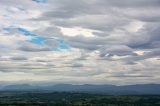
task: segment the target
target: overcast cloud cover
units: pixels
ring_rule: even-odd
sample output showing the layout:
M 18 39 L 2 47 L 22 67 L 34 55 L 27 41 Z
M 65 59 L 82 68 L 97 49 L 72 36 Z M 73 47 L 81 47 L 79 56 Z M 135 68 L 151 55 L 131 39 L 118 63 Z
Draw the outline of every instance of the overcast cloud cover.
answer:
M 83 84 L 113 84 L 120 85 L 129 84 L 160 83 L 160 0 L 1 0 L 0 3 L 0 84 L 13 83 L 60 83 Z

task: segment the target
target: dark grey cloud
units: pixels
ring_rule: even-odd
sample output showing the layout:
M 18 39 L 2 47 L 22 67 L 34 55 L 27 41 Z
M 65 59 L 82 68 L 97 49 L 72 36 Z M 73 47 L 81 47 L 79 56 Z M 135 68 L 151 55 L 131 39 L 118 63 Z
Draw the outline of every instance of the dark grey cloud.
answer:
M 100 52 L 101 50 L 100 54 L 101 53 L 100 55 L 102 56 L 103 55 L 108 55 L 106 54 L 113 55 L 123 56 L 130 55 L 136 55 L 136 54 L 132 52 L 134 51 L 130 48 L 124 45 L 111 45 L 101 48 Z
M 48 27 L 42 28 L 37 29 L 31 32 L 34 33 L 45 36 L 50 36 L 51 38 L 51 36 L 55 37 L 59 37 L 63 38 L 64 35 L 62 34 L 61 29 L 53 25 Z M 32 21 L 34 22 L 35 21 L 31 20 Z
M 136 78 L 146 78 L 144 77 L 149 78 L 154 76 L 144 75 L 117 75 L 115 76 L 111 76 L 114 77 L 127 78 L 128 77 L 129 78 L 133 78 L 131 77 Z
M 140 0 L 142 1 L 136 0 L 123 0 L 119 1 L 113 0 L 100 0 L 102 1 L 95 0 L 91 0 L 87 1 L 81 0 L 77 1 L 67 0 L 60 1 L 54 0 L 55 1 L 51 1 L 54 10 L 43 13 L 39 19 L 42 20 L 50 20 L 55 24 L 60 26 L 71 27 L 77 26 L 81 27 L 94 29 L 101 30 L 111 30 L 114 28 L 119 27 L 123 25 L 128 21 L 130 21 L 126 18 L 133 18 L 146 21 L 158 21 L 159 19 L 160 14 L 157 14 L 157 12 L 154 12 L 154 8 L 159 9 L 160 2 L 157 0 L 149 1 L 151 0 Z
M 127 8 L 127 7 L 130 8 L 137 8 L 152 7 L 156 7 L 157 5 L 157 8 L 160 4 L 160 1 L 158 0 L 151 0 L 153 1 L 149 0 L 117 0 L 119 1 L 115 0 L 103 0 L 99 1 L 97 0 L 96 4 L 97 3 L 103 5 L 116 6 L 116 7 Z
M 24 60 L 28 60 L 28 58 L 27 57 L 23 57 L 17 56 L 18 57 L 13 57 L 10 59 L 19 61 Z
M 71 67 L 77 68 L 75 67 L 79 68 L 77 67 L 83 67 L 83 64 L 78 63 L 74 63 Z
M 114 0 L 87 0 L 89 1 L 81 0 L 78 1 L 66 0 L 61 1 L 55 0 L 53 1 L 48 1 L 53 4 L 53 8 L 41 14 L 41 15 L 37 20 L 45 21 L 51 23 L 54 27 L 53 32 L 59 35 L 66 40 L 66 41 L 71 47 L 92 52 L 95 51 L 99 51 L 99 56 L 102 58 L 106 58 L 110 59 L 114 56 L 131 56 L 124 59 L 126 64 L 136 64 L 136 61 L 157 57 L 160 55 L 156 53 L 154 49 L 159 48 L 159 41 L 160 37 L 159 26 L 159 21 L 160 14 L 154 10 L 160 10 L 159 5 L 160 7 L 160 1 L 158 0 L 119 0 L 120 1 Z M 78 27 L 92 29 L 100 31 L 92 33 L 96 36 L 94 37 L 87 37 L 80 35 L 74 37 L 70 37 L 62 34 L 60 29 L 56 28 L 56 31 L 54 26 L 68 27 L 75 28 L 73 27 Z M 136 32 L 129 32 L 126 28 L 130 27 L 134 29 L 134 24 L 136 27 L 137 23 L 133 24 L 133 26 L 129 26 L 130 24 L 136 22 L 134 21 L 139 21 L 143 23 L 142 28 Z M 142 56 L 140 56 L 134 52 L 140 50 L 149 50 L 151 54 L 147 53 Z M 50 30 L 51 32 L 51 28 L 47 28 Z M 50 32 L 48 31 L 42 31 L 45 32 Z M 85 56 L 81 57 L 82 58 Z
M 132 63 L 133 61 L 133 63 L 143 60 L 153 58 L 158 58 L 160 55 L 160 49 L 156 49 L 154 50 L 153 50 L 149 52 L 147 52 L 142 55 L 133 56 L 125 58 L 124 60 L 128 63 Z
M 144 29 L 136 33 L 129 33 L 125 32 L 126 36 L 121 36 L 126 38 L 121 40 L 122 39 L 116 40 L 114 35 L 113 38 L 112 34 L 114 30 L 119 30 L 124 31 L 125 29 L 126 28 L 122 28 L 127 25 L 134 20 L 136 20 L 148 22 L 154 22 L 159 20 L 160 13 L 159 15 L 155 10 L 160 10 L 159 6 L 160 4 L 159 0 L 152 0 L 154 1 L 146 0 L 119 0 L 121 1 L 113 0 L 91 0 L 87 1 L 83 0 L 75 1 L 69 0 L 57 1 L 59 0 L 55 0 L 53 1 L 49 1 L 53 6 L 53 10 L 50 9 L 50 11 L 42 13 L 42 15 L 37 19 L 47 21 L 54 25 L 58 26 L 67 27 L 79 27 L 93 29 L 101 31 L 102 32 L 94 32 L 94 33 L 97 37 L 92 38 L 88 38 L 81 36 L 71 37 L 64 37 L 65 35 L 62 35 L 58 29 L 58 34 L 63 36 L 72 47 L 88 50 L 95 50 L 99 49 L 104 46 L 109 45 L 123 45 L 127 47 L 127 46 L 131 48 L 144 48 L 146 49 L 150 47 L 156 47 L 159 43 L 153 40 L 157 39 L 157 41 L 160 37 L 158 36 L 159 34 L 158 30 L 154 29 L 150 29 L 146 28 L 148 26 L 144 26 Z M 130 54 L 134 51 L 130 51 L 130 52 L 126 53 L 126 55 Z M 124 54 L 122 50 L 120 55 Z M 153 27 L 158 29 L 157 26 L 153 26 Z M 51 27 L 49 30 L 52 31 Z M 109 36 L 111 36 L 112 37 L 106 38 Z M 54 32 L 57 33 L 57 30 Z M 42 31 L 45 32 L 49 32 L 47 31 Z M 149 37 L 144 37 L 147 36 Z M 101 37 L 103 38 L 98 38 Z
M 24 43 L 21 47 L 17 48 L 22 51 L 31 52 L 35 52 L 48 51 L 52 51 L 47 47 L 41 47 L 38 45 L 27 43 L 25 45 Z

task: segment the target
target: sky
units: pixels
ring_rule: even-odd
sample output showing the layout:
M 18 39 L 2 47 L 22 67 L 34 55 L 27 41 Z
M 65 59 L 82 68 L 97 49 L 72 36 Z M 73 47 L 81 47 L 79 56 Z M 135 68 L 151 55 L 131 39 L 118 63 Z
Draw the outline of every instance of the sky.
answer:
M 48 84 L 50 83 L 55 84 L 59 83 L 76 84 L 103 84 L 124 85 L 137 84 L 160 83 L 160 5 L 160 0 L 0 0 L 0 84 L 20 84 L 24 83 L 33 84 Z

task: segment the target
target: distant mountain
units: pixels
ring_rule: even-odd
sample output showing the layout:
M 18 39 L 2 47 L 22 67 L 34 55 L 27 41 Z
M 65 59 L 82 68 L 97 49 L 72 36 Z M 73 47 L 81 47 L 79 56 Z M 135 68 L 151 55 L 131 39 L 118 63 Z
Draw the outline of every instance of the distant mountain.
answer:
M 1 88 L 1 90 L 29 90 L 36 89 L 36 86 L 32 86 L 28 84 L 19 84 L 17 85 L 8 85 Z
M 73 92 L 77 92 L 94 93 L 104 94 L 115 95 L 142 95 L 146 94 L 151 95 L 160 95 L 160 84 L 146 84 L 130 85 L 123 86 L 107 85 L 88 85 L 90 84 L 80 85 L 65 84 L 61 84 L 46 86 L 35 86 L 27 84 L 23 84 L 19 85 L 10 85 L 2 87 L 1 90 L 11 91 L 9 90 L 22 90 L 20 91 L 27 90 L 31 90 L 48 91 L 58 91 Z

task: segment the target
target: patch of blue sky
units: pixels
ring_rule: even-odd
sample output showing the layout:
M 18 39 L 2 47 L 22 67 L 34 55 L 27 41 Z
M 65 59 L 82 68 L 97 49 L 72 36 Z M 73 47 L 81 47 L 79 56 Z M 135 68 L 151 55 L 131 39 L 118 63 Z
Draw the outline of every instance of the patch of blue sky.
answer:
M 63 44 L 64 42 L 64 40 L 62 39 L 57 39 L 58 42 Z
M 47 3 L 47 0 L 32 0 L 33 2 L 40 3 Z
M 23 28 L 16 28 L 16 29 L 19 33 L 23 33 L 23 35 L 28 36 L 36 36 L 38 35 L 34 34 L 31 33 L 27 30 Z
M 9 33 L 14 32 L 20 33 L 26 36 L 36 36 L 38 35 L 34 34 L 31 33 L 27 30 L 23 28 L 19 28 L 11 26 L 3 28 L 3 30 Z
M 50 50 L 57 51 L 62 51 L 58 48 L 53 48 Z
M 62 39 L 58 39 L 55 41 L 59 42 L 60 46 L 59 44 L 60 48 L 66 49 L 70 49 L 69 48 L 68 44 L 67 46 L 64 40 Z
M 62 49 L 69 49 L 70 47 L 69 46 L 65 44 L 61 44 L 59 47 Z
M 54 40 L 52 41 L 58 43 L 58 46 L 53 48 L 52 46 L 48 45 L 43 42 L 44 45 L 47 45 L 47 48 L 48 46 L 51 50 L 56 51 L 60 51 L 66 49 L 64 50 L 69 50 L 70 48 L 70 46 L 66 44 L 64 40 L 55 38 L 50 38 L 46 40 Z
M 44 45 L 43 41 L 44 42 L 46 40 L 51 39 L 47 37 L 36 36 L 36 38 L 35 36 L 32 40 L 28 40 L 29 42 L 40 45 Z
M 43 36 L 31 33 L 31 32 L 23 28 L 9 27 L 5 27 L 7 28 L 2 28 L 6 31 L 9 32 L 13 32 L 14 31 L 18 33 L 23 34 L 25 36 L 32 36 L 32 39 L 30 40 L 28 40 L 28 42 L 42 46 L 46 46 L 50 48 L 51 50 L 56 51 L 61 51 L 63 49 L 70 49 L 70 46 L 66 44 L 64 40 L 63 39 L 51 37 Z M 58 46 L 53 48 L 52 46 L 51 48 L 51 46 L 44 43 L 46 40 L 53 40 L 53 42 L 57 42 L 58 44 Z

